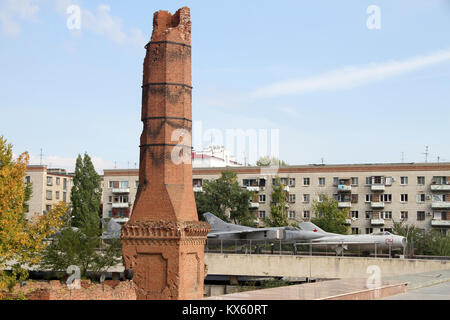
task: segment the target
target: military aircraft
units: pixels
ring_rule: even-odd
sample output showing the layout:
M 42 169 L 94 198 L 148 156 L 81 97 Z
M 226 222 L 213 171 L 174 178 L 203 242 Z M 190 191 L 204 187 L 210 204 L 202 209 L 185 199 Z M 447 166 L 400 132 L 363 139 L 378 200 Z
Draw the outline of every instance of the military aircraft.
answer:
M 305 231 L 294 227 L 282 227 L 256 228 L 248 227 L 225 222 L 211 213 L 204 213 L 203 215 L 208 223 L 211 225 L 211 230 L 206 237 L 210 239 L 227 240 L 246 240 L 269 241 L 276 241 L 281 240 L 288 243 L 294 243 L 297 241 L 308 240 L 319 237 L 314 231 L 310 230 Z
M 389 249 L 393 250 L 400 249 L 405 249 L 407 242 L 405 237 L 394 235 L 389 232 L 383 232 L 360 235 L 345 235 L 326 232 L 317 226 L 310 222 L 300 222 L 297 227 L 254 228 L 227 223 L 217 217 L 211 213 L 202 214 L 211 226 L 211 232 L 206 236 L 210 239 L 229 240 L 244 240 L 269 241 L 282 241 L 286 243 L 302 244 L 313 244 L 314 248 L 327 248 L 335 251 L 339 254 L 348 249 L 352 249 L 361 251 L 384 250 Z

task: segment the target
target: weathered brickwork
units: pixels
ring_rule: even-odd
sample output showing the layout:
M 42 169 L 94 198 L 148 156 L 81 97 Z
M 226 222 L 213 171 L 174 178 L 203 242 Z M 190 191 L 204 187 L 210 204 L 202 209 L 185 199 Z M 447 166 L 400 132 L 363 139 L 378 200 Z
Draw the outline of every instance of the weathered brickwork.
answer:
M 152 39 L 146 46 L 147 53 L 144 61 L 142 108 L 143 131 L 141 137 L 139 179 L 139 184 L 131 218 L 122 230 L 122 247 L 125 266 L 127 270 L 133 270 L 137 299 L 200 299 L 203 295 L 204 265 L 204 245 L 210 225 L 199 221 L 192 186 L 191 143 L 192 121 L 191 50 L 191 25 L 189 8 L 183 7 L 173 15 L 166 11 L 159 11 L 154 14 Z M 174 161 L 175 154 L 189 160 L 187 163 Z
M 15 299 L 20 298 L 24 298 L 28 300 L 136 300 L 136 295 L 135 284 L 131 281 L 125 281 L 123 282 L 111 280 L 107 280 L 102 284 L 95 284 L 88 280 L 81 280 L 81 289 L 74 289 L 70 290 L 65 283 L 55 280 L 56 281 L 42 282 L 29 282 L 25 285 L 21 287 L 18 285 L 13 289 L 13 293 L 3 293 L 3 298 L 10 298 Z

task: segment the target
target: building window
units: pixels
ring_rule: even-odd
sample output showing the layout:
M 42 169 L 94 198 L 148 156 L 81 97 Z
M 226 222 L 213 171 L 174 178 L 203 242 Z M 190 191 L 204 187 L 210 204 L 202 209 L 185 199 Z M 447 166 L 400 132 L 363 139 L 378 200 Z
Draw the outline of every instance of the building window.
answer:
M 52 191 L 46 191 L 46 199 L 48 200 L 52 200 Z
M 326 182 L 326 179 L 324 177 L 320 177 L 318 180 L 319 182 L 319 186 L 325 186 Z
M 358 219 L 358 215 L 359 215 L 358 211 L 351 211 L 351 217 L 355 219 Z
M 26 176 L 25 181 L 27 184 L 31 183 L 31 177 L 30 176 Z
M 380 197 L 380 201 L 383 202 L 392 202 L 392 194 L 382 194 Z
M 373 215 L 373 211 L 366 211 L 365 214 L 365 218 L 368 219 L 372 219 Z
M 289 186 L 291 187 L 295 187 L 296 181 L 295 183 L 295 178 L 289 178 Z
M 114 188 L 114 181 L 109 181 L 109 188 Z
M 296 214 L 295 211 L 289 211 L 288 215 L 289 219 L 294 219 Z
M 359 228 L 353 227 L 351 229 L 352 234 L 359 234 Z
M 137 179 L 135 182 L 135 186 L 137 189 L 139 185 L 139 181 Z
M 323 202 L 324 200 L 324 196 L 325 195 L 321 194 L 319 195 L 318 196 L 318 202 Z
M 259 202 L 262 203 L 266 202 L 266 195 L 265 194 L 261 194 L 260 196 L 259 194 Z
M 119 188 L 124 189 L 130 188 L 129 187 L 129 181 L 120 181 L 119 186 Z
M 334 177 L 333 180 L 333 186 L 338 186 L 339 184 L 339 178 L 338 177 Z
M 425 211 L 417 211 L 417 219 L 418 221 L 422 221 L 425 220 Z
M 50 212 L 52 208 L 52 205 L 46 205 L 46 213 Z
M 67 193 L 65 192 L 63 192 L 63 202 L 67 202 Z
M 372 234 L 373 232 L 373 228 L 367 228 L 365 229 L 366 233 L 367 234 Z
M 401 202 L 406 203 L 404 202 L 408 202 L 408 194 L 401 194 Z
M 52 186 L 53 184 L 53 178 L 51 177 L 47 177 L 47 186 Z
M 289 194 L 289 202 L 291 203 L 295 203 L 296 201 L 296 195 L 294 194 Z
M 417 202 L 420 203 L 424 203 L 425 201 L 425 194 L 418 194 L 417 197 Z
M 67 190 L 67 179 L 65 178 L 63 178 L 63 190 Z
M 385 219 L 392 219 L 392 211 L 386 211 L 381 213 L 381 217 Z
M 408 211 L 401 211 L 401 219 L 408 219 Z
M 417 179 L 417 184 L 420 185 L 425 185 L 425 177 L 423 176 L 418 176 Z
M 303 212 L 303 218 L 305 219 L 309 219 L 310 217 L 310 211 L 306 210 L 304 211 Z
M 358 203 L 358 194 L 352 194 L 351 197 L 351 203 Z
M 310 194 L 304 194 L 303 197 L 303 202 L 305 203 L 309 203 L 310 201 Z
M 262 219 L 264 219 L 266 216 L 265 211 L 258 211 L 258 217 Z
M 365 202 L 371 202 L 372 200 L 372 194 L 366 194 L 366 198 Z
M 310 184 L 310 178 L 304 178 L 303 181 L 304 186 L 309 186 Z
M 401 177 L 401 185 L 408 185 L 408 177 Z
M 351 180 L 351 184 L 354 186 L 358 186 L 359 182 L 359 178 L 357 177 L 352 177 Z
M 108 199 L 108 203 L 112 203 L 112 196 L 109 196 Z
M 112 218 L 113 215 L 112 210 L 109 210 L 108 213 L 108 217 Z
M 55 193 L 55 199 L 58 200 L 60 199 L 60 193 L 61 192 L 57 191 Z
M 372 177 L 366 177 L 366 181 L 365 184 L 370 186 L 372 183 Z
M 58 176 L 56 179 L 56 185 L 59 186 L 60 184 L 60 179 Z

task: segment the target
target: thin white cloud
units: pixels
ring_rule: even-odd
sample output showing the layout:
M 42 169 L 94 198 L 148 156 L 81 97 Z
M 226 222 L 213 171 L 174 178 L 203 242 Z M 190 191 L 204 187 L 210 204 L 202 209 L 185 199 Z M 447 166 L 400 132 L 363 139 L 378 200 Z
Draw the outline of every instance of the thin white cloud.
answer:
M 357 67 L 353 66 L 335 70 L 319 75 L 307 78 L 276 83 L 261 88 L 254 92 L 254 97 L 270 97 L 290 95 L 296 95 L 313 92 L 322 91 L 335 91 L 353 88 L 383 80 L 387 78 L 397 76 L 423 68 L 445 62 L 450 61 L 450 49 L 439 51 L 423 56 L 418 56 L 399 61 L 390 61 L 382 63 L 374 63 L 367 65 Z
M 37 22 L 37 15 L 39 11 L 39 7 L 34 0 L 4 0 L 0 2 L 0 23 L 2 31 L 5 35 L 10 36 L 16 36 L 21 32 L 20 21 L 33 22 Z

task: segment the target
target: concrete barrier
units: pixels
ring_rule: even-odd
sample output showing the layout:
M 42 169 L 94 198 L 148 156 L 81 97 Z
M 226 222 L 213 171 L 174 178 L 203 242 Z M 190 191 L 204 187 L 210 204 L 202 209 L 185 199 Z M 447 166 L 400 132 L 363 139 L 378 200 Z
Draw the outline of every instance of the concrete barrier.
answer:
M 207 265 L 208 275 L 225 275 L 258 276 L 301 277 L 331 279 L 340 279 L 360 277 L 368 277 L 367 268 L 373 265 L 378 266 L 383 277 L 450 269 L 450 261 L 398 259 L 378 258 L 346 257 L 331 257 L 280 255 L 263 255 L 223 254 L 207 253 L 205 256 L 205 264 Z

